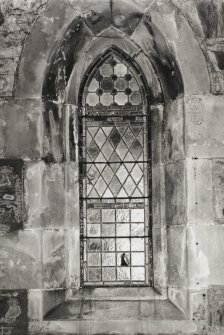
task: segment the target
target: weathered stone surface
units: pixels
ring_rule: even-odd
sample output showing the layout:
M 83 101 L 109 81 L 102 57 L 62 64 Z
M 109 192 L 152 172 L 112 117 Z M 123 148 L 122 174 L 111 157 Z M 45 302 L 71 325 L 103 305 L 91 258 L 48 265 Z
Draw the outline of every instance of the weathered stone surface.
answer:
M 42 285 L 42 276 L 41 253 L 41 231 L 16 231 L 18 232 L 11 233 L 1 238 L 0 249 L 0 285 L 1 289 L 17 289 L 40 288 Z
M 53 101 L 63 102 L 66 98 L 65 94 L 65 90 L 74 66 L 80 58 L 82 54 L 83 50 L 86 46 L 92 39 L 93 35 L 89 28 L 80 16 L 73 21 L 67 29 L 57 48 L 55 47 L 54 53 L 50 56 L 50 60 L 48 66 L 46 70 L 44 82 L 42 92 L 42 96 L 46 99 Z
M 0 184 L 0 235 L 8 232 L 17 230 L 23 228 L 23 221 L 25 216 L 24 209 L 24 203 L 23 180 L 23 162 L 20 160 L 0 160 L 0 177 L 1 175 Z
M 42 183 L 42 198 L 43 214 L 41 218 L 42 224 L 49 227 L 54 226 L 62 226 L 64 222 L 65 201 L 64 178 L 64 167 L 58 164 L 54 164 L 46 167 L 45 172 L 43 176 Z
M 199 334 L 206 334 L 208 333 L 207 320 L 208 317 L 207 312 L 208 305 L 207 294 L 207 290 L 200 290 L 198 291 L 193 291 L 189 293 L 190 295 L 190 316 L 197 326 Z
M 67 259 L 67 287 L 77 289 L 81 288 L 80 287 L 80 281 L 81 283 L 80 274 L 80 230 L 78 226 L 79 222 L 76 222 L 76 227 L 65 232 L 66 244 L 68 246 Z
M 28 159 L 39 158 L 42 154 L 42 135 L 41 131 L 42 127 L 42 102 L 38 100 L 27 100 L 22 100 L 0 101 L 0 114 L 1 122 L 3 125 L 3 132 L 2 136 L 5 138 L 4 155 L 5 158 L 23 158 Z
M 185 97 L 185 116 L 186 120 L 185 125 L 186 136 L 185 138 L 186 152 L 187 156 L 192 157 L 202 158 L 213 157 L 223 157 L 224 153 L 224 144 L 223 140 L 224 136 L 224 131 L 222 126 L 223 120 L 223 109 L 224 101 L 222 97 L 206 96 L 197 96 L 193 97 Z
M 44 290 L 43 293 L 43 302 L 42 300 L 43 306 L 42 305 L 43 310 L 42 311 L 43 317 L 49 312 L 65 301 L 65 290 L 61 289 L 59 290 Z
M 164 170 L 164 166 L 154 166 L 156 167 L 152 167 L 152 205 L 153 221 L 153 225 L 157 226 L 165 226 L 167 223 L 165 219 L 165 191 Z
M 25 38 L 32 24 L 38 15 L 43 11 L 47 4 L 49 0 L 37 0 L 39 1 L 31 0 L 32 1 L 18 0 L 14 1 L 10 0 L 1 0 L 1 9 L 4 20 L 3 24 L 1 25 L 0 32 L 0 39 L 2 48 L 7 49 L 7 47 L 14 46 L 21 44 Z
M 201 22 L 197 8 L 197 1 L 193 0 L 188 0 L 184 1 L 180 0 L 173 0 L 172 2 L 183 14 L 183 15 L 187 21 L 188 21 L 192 28 L 196 36 L 200 37 L 204 37 L 204 34 Z
M 139 49 L 139 47 L 129 39 L 122 36 L 122 34 L 113 27 L 112 27 L 107 30 L 108 34 L 108 36 L 107 37 L 103 36 L 96 37 L 92 39 L 85 49 L 84 52 L 86 51 L 91 58 L 92 59 L 96 59 L 111 48 L 116 47 L 122 52 L 126 53 L 129 56 L 133 57 L 138 53 Z
M 49 162 L 56 162 L 61 163 L 65 157 L 64 156 L 64 137 L 65 139 L 64 130 L 64 109 L 63 104 L 59 104 L 49 101 L 44 101 L 44 111 L 43 116 L 44 120 L 43 129 L 43 157 L 45 157 L 45 160 Z
M 214 201 L 213 205 L 214 215 L 215 216 L 216 222 L 223 224 L 224 222 L 224 188 L 223 190 L 224 182 L 224 160 L 219 159 L 221 160 L 214 160 L 212 163 L 212 170 L 213 190 L 213 201 Z
M 32 24 L 36 18 L 46 6 L 48 0 L 28 1 L 28 2 L 23 0 L 21 1 L 1 0 L 1 12 L 2 24 L 0 24 L 0 41 L 1 47 L 0 58 L 0 96 L 10 96 L 13 94 L 14 76 L 15 70 L 18 63 L 18 59 L 21 51 L 22 45 L 30 29 Z M 4 75 L 7 73 L 7 76 Z
M 12 95 L 14 82 L 14 75 L 4 74 L 0 74 L 0 96 L 3 97 L 7 97 Z
M 79 195 L 79 167 L 78 163 L 72 162 L 65 164 L 65 189 L 66 195 L 65 193 L 66 199 L 65 203 L 66 209 L 66 213 L 65 224 L 67 228 L 74 228 L 78 230 L 80 229 L 79 224 L 80 226 L 79 217 L 80 204 Z
M 111 25 L 111 8 L 110 1 L 108 0 L 100 0 L 96 1 L 84 0 L 68 0 L 68 2 L 71 6 L 72 7 L 80 13 L 82 18 L 83 18 L 94 34 L 95 36 L 103 30 L 107 28 L 107 27 Z
M 141 51 L 134 57 L 134 60 L 139 66 L 142 71 L 143 75 L 146 79 L 147 82 L 146 85 L 148 84 L 148 89 L 150 96 L 149 95 L 150 104 L 154 104 L 156 105 L 163 102 L 163 96 L 161 84 L 153 67 L 152 64 L 149 59 L 144 53 L 145 52 Z
M 182 98 L 181 98 L 165 105 L 164 111 L 163 134 L 163 146 L 162 159 L 164 163 L 166 163 L 179 160 L 184 159 L 185 155 L 184 148 L 184 135 L 183 131 L 184 123 L 184 110 L 183 112 L 184 107 Z
M 166 89 L 169 96 L 173 98 L 177 96 L 179 91 L 182 91 L 181 80 L 183 80 L 185 94 L 191 94 L 210 93 L 210 85 L 206 62 L 205 58 L 195 37 L 190 27 L 177 9 L 168 1 L 155 1 L 146 12 L 149 14 L 145 22 L 146 26 L 150 26 L 152 34 L 148 32 L 139 25 L 136 31 L 134 32 L 133 37 L 137 44 L 140 45 L 147 54 L 151 54 L 152 58 L 155 54 L 155 48 L 159 54 L 156 56 L 157 66 L 160 64 L 158 62 L 161 58 L 162 62 L 158 68 L 158 73 L 164 83 L 163 87 L 166 95 Z M 163 79 L 163 73 L 167 73 Z M 173 59 L 173 55 L 175 55 L 176 59 Z M 157 48 L 154 47 L 154 42 L 157 47 Z M 186 45 L 186 39 L 188 42 Z M 176 60 L 178 60 L 178 66 Z
M 212 165 L 212 161 L 207 159 L 186 159 L 186 179 L 187 201 L 187 222 L 194 224 L 212 224 L 214 219 L 213 210 L 213 188 Z
M 207 38 L 216 36 L 217 32 L 218 17 L 216 8 L 215 7 L 212 1 L 208 0 L 204 1 L 205 0 L 201 1 L 198 1 L 197 3 L 197 7 L 198 13 L 202 26 L 205 37 L 207 37 Z
M 183 285 L 183 287 L 169 286 L 168 289 L 168 298 L 179 310 L 183 312 L 183 313 L 188 320 L 189 317 L 189 308 L 188 299 L 189 301 L 188 294 L 188 290 Z M 181 333 L 179 334 L 181 335 Z
M 208 69 L 210 74 L 211 86 L 211 93 L 214 94 L 223 94 L 224 92 L 224 71 L 223 73 L 224 67 L 223 62 L 224 46 L 224 42 L 223 38 L 209 38 L 211 39 L 202 40 L 201 42 L 201 46 L 205 54 L 207 59 Z
M 65 251 L 65 244 L 64 231 L 54 230 L 44 230 L 43 233 L 43 284 L 44 288 L 61 288 L 65 287 L 66 281 L 66 274 Z
M 188 228 L 188 264 L 189 282 L 189 286 L 193 288 L 207 287 L 210 285 L 223 285 L 224 281 L 224 262 L 220 256 L 224 251 L 223 243 L 224 233 L 224 227 L 218 225 L 214 226 L 198 225 L 190 225 Z
M 169 227 L 167 233 L 167 239 L 168 261 L 168 286 L 176 288 L 182 287 L 187 285 L 187 259 L 186 236 L 186 228 L 183 226 L 175 227 Z
M 6 123 L 4 119 L 0 119 L 0 157 L 4 157 L 6 149 Z
M 43 174 L 45 170 L 45 162 L 37 162 L 35 163 L 26 163 L 25 166 L 24 191 L 25 189 L 25 200 L 27 215 L 27 221 L 25 224 L 26 227 L 34 227 L 36 228 L 41 227 L 41 216 L 43 211 L 42 206 L 42 182 Z
M 152 165 L 155 166 L 162 164 L 162 150 L 163 130 L 163 126 L 164 110 L 163 105 L 156 105 L 152 107 L 151 108 L 151 137 L 152 141 L 151 143 L 152 161 Z
M 224 287 L 222 286 L 210 286 L 208 292 L 208 323 L 210 332 L 215 331 L 219 334 L 218 330 L 219 331 L 223 332 L 224 330 Z
M 183 86 L 182 79 L 175 60 L 173 55 L 168 48 L 167 43 L 163 35 L 158 28 L 151 27 L 151 22 L 144 18 L 140 23 L 132 35 L 131 38 L 150 60 L 159 78 L 162 87 L 165 100 L 175 99 L 178 95 L 178 94 L 183 92 Z
M 117 332 L 153 334 L 207 334 L 207 304 L 201 288 L 216 284 L 224 286 L 223 243 L 223 173 L 224 142 L 223 123 L 223 97 L 199 96 L 194 94 L 209 94 L 210 88 L 207 67 L 209 62 L 211 79 L 211 92 L 217 94 L 223 93 L 223 34 L 224 30 L 223 9 L 224 0 L 120 1 L 111 1 L 58 0 L 52 1 L 46 10 L 47 0 L 2 0 L 0 7 L 0 109 L 0 157 L 4 159 L 25 159 L 25 186 L 28 220 L 23 219 L 26 230 L 8 234 L 0 239 L 0 288 L 31 288 L 29 309 L 31 322 L 30 332 L 35 322 L 36 334 L 75 333 L 98 333 Z M 166 290 L 168 284 L 169 297 L 174 304 L 187 315 L 188 307 L 195 323 L 163 320 L 169 316 L 154 300 L 152 304 L 154 313 L 149 325 L 149 312 L 148 303 L 136 303 L 131 313 L 139 314 L 139 320 L 122 320 L 124 309 L 130 309 L 130 301 L 123 309 L 118 302 L 113 310 L 106 304 L 84 304 L 82 312 L 86 321 L 80 319 L 76 323 L 61 321 L 41 323 L 42 312 L 46 313 L 63 300 L 64 289 L 54 292 L 53 288 L 78 288 L 80 284 L 79 186 L 78 175 L 77 150 L 70 156 L 74 138 L 68 136 L 72 130 L 72 123 L 67 122 L 63 105 L 64 100 L 77 106 L 80 102 L 79 91 L 84 73 L 95 60 L 112 45 L 129 54 L 142 68 L 152 92 L 154 104 L 163 102 L 160 86 L 154 74 L 154 68 L 160 80 L 167 100 L 179 98 L 165 105 L 165 119 L 155 108 L 152 113 L 153 189 L 152 211 L 153 215 L 154 286 Z M 210 334 L 223 334 L 223 287 L 219 290 L 212 287 L 209 300 Z M 6 98 L 12 96 L 16 69 L 24 39 L 26 39 L 18 71 L 19 78 L 16 82 L 16 92 L 17 100 Z M 113 318 L 115 314 L 122 318 L 117 322 L 105 320 L 105 315 Z M 94 309 L 99 321 L 87 321 Z M 41 16 L 31 30 L 31 34 L 26 38 L 31 26 L 41 12 Z M 164 130 L 164 147 L 161 151 L 161 135 Z M 188 301 L 188 285 L 194 290 Z M 138 26 L 144 8 L 150 5 Z M 40 290 L 43 284 L 48 290 L 42 295 Z M 178 97 L 182 93 L 189 94 L 184 100 Z M 205 58 L 198 44 L 204 45 Z M 40 97 L 28 101 L 23 97 Z M 186 170 L 184 142 L 187 150 Z M 49 101 L 42 105 L 41 96 Z M 154 320 L 159 314 L 162 320 Z M 185 229 L 187 212 L 187 234 Z M 17 326 L 16 335 L 21 332 Z M 112 21 L 114 27 L 108 29 Z M 128 39 L 132 33 L 132 42 Z M 70 125 L 70 130 L 64 128 Z M 44 157 L 45 162 L 39 160 Z
M 175 163 L 169 164 L 165 166 L 165 195 L 166 199 L 165 206 L 165 215 L 166 225 L 170 226 L 175 225 L 182 225 L 186 223 L 186 206 L 185 183 L 185 161 L 180 161 Z
M 27 97 L 40 98 L 42 94 L 42 87 L 46 68 L 48 63 L 49 57 L 51 57 L 57 43 L 66 31 L 69 26 L 77 17 L 79 13 L 72 8 L 65 0 L 58 1 L 53 1 L 47 8 L 32 28 L 29 35 L 24 44 L 23 54 L 18 71 L 18 78 L 15 93 L 16 97 Z
M 160 227 L 154 227 L 153 232 L 153 263 L 154 283 L 154 287 L 157 289 L 166 288 L 168 284 L 167 260 L 167 244 L 166 231 L 164 228 Z
M 43 292 L 42 290 L 38 290 L 34 289 L 36 290 L 29 290 L 28 293 L 28 313 L 29 321 L 38 321 L 42 320 L 43 312 Z
M 131 35 L 137 26 L 141 19 L 145 9 L 147 5 L 140 2 L 135 1 L 130 3 L 130 1 L 126 0 L 113 0 L 112 5 L 112 22 L 114 26 L 122 31 L 127 34 Z
M 54 164 L 47 165 L 41 161 L 36 163 L 26 163 L 26 174 L 25 187 L 26 201 L 28 216 L 26 227 L 45 227 L 49 228 L 56 227 L 64 227 L 65 209 L 65 186 L 64 181 L 65 177 L 64 170 L 64 165 Z
M 0 290 L 0 329 L 2 334 L 19 335 L 26 335 L 28 330 L 27 307 L 27 290 Z

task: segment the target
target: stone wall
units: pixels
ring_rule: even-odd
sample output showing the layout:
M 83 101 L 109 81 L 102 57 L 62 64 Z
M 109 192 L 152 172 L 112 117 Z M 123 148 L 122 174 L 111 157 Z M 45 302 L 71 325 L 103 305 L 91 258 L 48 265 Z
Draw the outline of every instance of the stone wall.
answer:
M 29 310 L 30 321 L 38 321 L 50 310 L 65 300 L 65 290 L 79 287 L 79 279 L 76 275 L 79 270 L 79 259 L 73 260 L 70 249 L 78 245 L 79 234 L 78 203 L 78 167 L 75 154 L 70 156 L 70 141 L 68 109 L 73 116 L 78 104 L 78 86 L 84 71 L 101 50 L 107 49 L 116 30 L 116 44 L 138 62 L 144 54 L 148 55 L 159 78 L 166 103 L 161 100 L 161 89 L 154 77 L 150 78 L 155 96 L 153 116 L 160 145 L 154 147 L 153 174 L 157 182 L 153 185 L 155 194 L 163 194 L 167 201 L 159 205 L 154 201 L 154 211 L 162 226 L 156 224 L 154 229 L 155 267 L 155 281 L 160 288 L 168 288 L 169 299 L 184 312 L 197 325 L 197 335 L 216 335 L 224 333 L 224 262 L 223 258 L 224 218 L 224 132 L 223 128 L 224 86 L 224 0 L 213 0 L 131 1 L 113 1 L 112 23 L 114 31 L 110 29 L 110 1 L 54 0 L 1 0 L 0 5 L 0 195 L 0 303 L 3 307 L 0 316 L 0 329 L 9 329 L 9 323 L 4 319 L 7 307 L 6 299 L 19 307 L 15 309 L 19 315 L 10 323 L 10 327 L 22 330 L 11 334 L 25 335 L 27 327 L 26 316 Z M 70 94 L 69 85 L 76 88 L 76 94 Z M 80 250 L 73 250 L 77 256 Z M 66 101 L 66 96 L 74 100 Z M 27 309 L 27 295 L 29 304 Z

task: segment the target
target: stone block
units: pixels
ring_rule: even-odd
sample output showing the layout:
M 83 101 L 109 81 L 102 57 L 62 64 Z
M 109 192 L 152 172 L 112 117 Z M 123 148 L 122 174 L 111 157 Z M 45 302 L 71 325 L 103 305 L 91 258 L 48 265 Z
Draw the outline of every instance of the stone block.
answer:
M 78 106 L 79 104 L 79 93 L 80 85 L 83 79 L 83 75 L 91 65 L 93 60 L 89 56 L 87 52 L 82 52 L 77 62 L 74 66 L 72 74 L 70 78 L 70 82 L 67 89 L 67 103 L 72 104 Z
M 8 97 L 12 96 L 13 92 L 14 80 L 14 74 L 0 74 L 0 97 Z
M 214 96 L 197 96 L 193 97 L 185 97 L 185 135 L 186 155 L 189 157 L 203 158 L 224 157 L 224 141 L 223 143 L 224 131 L 222 125 L 224 121 L 223 110 L 224 101 L 222 97 Z
M 199 17 L 198 11 L 197 8 L 197 2 L 193 0 L 181 1 L 183 0 L 173 0 L 173 4 L 181 11 L 188 22 L 191 22 L 191 25 L 193 29 L 195 35 L 199 37 L 204 37 L 204 34 L 200 18 Z
M 121 1 L 117 0 L 113 0 L 112 13 L 112 24 L 118 29 L 122 31 L 126 34 L 131 35 L 136 28 L 140 21 L 146 7 L 146 3 L 144 4 L 140 2 L 135 1 L 130 3 L 130 1 L 126 0 Z
M 224 251 L 223 241 L 224 237 L 224 226 L 215 225 L 217 226 L 209 225 L 189 225 L 187 229 L 188 251 L 188 265 L 189 283 L 189 287 L 196 289 L 197 288 L 205 288 L 211 285 L 224 285 L 224 263 L 222 257 L 220 257 Z
M 64 181 L 65 177 L 63 164 L 46 164 L 42 161 L 37 163 L 26 163 L 26 171 L 25 188 L 27 212 L 27 219 L 26 228 L 31 227 L 36 228 L 43 227 L 47 228 L 60 227 L 64 227 L 65 209 L 65 186 Z
M 45 290 L 42 292 L 43 296 L 43 312 L 42 310 L 43 317 L 49 312 L 58 306 L 65 301 L 65 290 L 63 289 L 59 289 L 61 290 Z
M 167 261 L 167 244 L 166 233 L 166 229 L 165 229 L 161 227 L 154 227 L 152 235 L 153 237 L 153 263 L 154 287 L 157 289 L 167 288 L 168 282 Z
M 154 166 L 156 167 L 152 167 L 152 205 L 153 225 L 156 226 L 162 226 L 166 225 L 165 218 L 165 191 L 164 170 L 164 166 Z
M 182 225 L 186 223 L 186 207 L 185 174 L 185 161 L 180 161 L 175 163 L 169 164 L 165 166 L 165 195 L 166 199 L 165 208 L 165 219 L 166 225 L 170 226 L 175 225 Z
M 67 287 L 75 289 L 79 289 L 80 287 L 80 231 L 78 227 L 74 229 L 70 229 L 65 232 L 65 236 L 67 248 Z
M 147 20 L 146 14 L 139 24 L 132 35 L 131 39 L 150 60 L 160 80 L 164 96 L 167 101 L 175 99 L 183 90 L 183 85 L 182 80 L 173 55 L 170 51 L 164 37 L 158 29 L 154 29 L 154 26 L 150 23 L 152 22 Z M 150 12 L 151 15 L 151 9 Z
M 43 90 L 42 95 L 47 99 L 51 101 L 56 101 L 61 102 L 65 100 L 65 90 L 74 66 L 81 57 L 82 59 L 82 54 L 83 50 L 93 37 L 93 35 L 89 28 L 80 16 L 74 20 L 67 29 L 65 33 L 63 38 L 54 49 L 53 55 L 51 55 L 47 69 L 45 74 L 45 78 L 43 86 Z M 79 87 L 77 92 L 75 92 L 73 87 L 73 93 L 79 94 Z
M 2 159 L 5 155 L 6 147 L 6 121 L 4 119 L 0 119 L 0 156 Z
M 113 48 L 113 46 L 115 46 L 119 49 L 127 54 L 128 56 L 133 57 L 138 53 L 139 49 L 133 42 L 123 36 L 114 28 L 110 28 L 108 32 L 109 37 L 105 37 L 103 36 L 93 38 L 90 44 L 89 43 L 87 47 L 85 50 L 91 58 L 92 59 L 96 59 L 101 55 L 106 52 L 109 48 Z M 100 52 L 99 50 L 100 47 Z
M 43 210 L 42 207 L 42 182 L 43 174 L 45 170 L 45 163 L 41 161 L 36 163 L 26 162 L 25 165 L 25 176 L 24 180 L 25 200 L 27 216 L 27 219 L 25 223 L 26 228 L 32 227 L 37 228 L 41 227 L 41 218 Z
M 208 316 L 207 313 L 208 305 L 207 294 L 207 290 L 200 290 L 196 291 L 190 291 L 189 294 L 190 313 L 190 317 L 192 320 L 197 326 L 199 334 L 206 334 L 208 333 L 207 320 Z
M 217 9 L 213 3 L 213 2 L 209 0 L 204 0 L 206 1 L 198 1 L 196 5 L 197 7 L 198 15 L 200 19 L 204 35 L 206 38 L 215 37 L 216 37 L 217 32 L 218 20 L 218 16 Z
M 178 288 L 187 286 L 187 255 L 186 242 L 187 244 L 186 237 L 186 227 L 182 226 L 178 226 L 174 227 L 169 227 L 167 231 L 167 241 L 168 263 L 168 286 L 174 288 Z
M 14 74 L 16 70 L 16 63 L 12 57 L 10 58 L 1 54 L 1 51 L 0 53 L 0 75 L 14 75 Z
M 26 231 L 19 231 L 12 233 L 8 234 L 1 238 L 0 251 L 0 289 L 28 289 L 30 288 L 35 289 L 41 288 L 42 284 L 42 275 L 41 252 L 41 231 L 36 231 L 28 230 Z
M 222 224 L 224 223 L 224 188 L 223 190 L 224 184 L 224 160 L 220 159 L 221 160 L 213 160 L 212 163 L 212 179 L 213 183 L 212 187 L 213 191 L 213 202 L 214 200 L 213 207 L 215 219 L 217 223 Z
M 5 136 L 5 158 L 20 158 L 31 159 L 40 158 L 42 151 L 42 102 L 39 100 L 15 100 L 11 101 L 0 101 L 0 113 L 1 123 L 5 124 L 3 136 Z
M 172 303 L 184 314 L 186 318 L 189 318 L 189 313 L 188 294 L 188 290 L 184 287 L 168 287 L 168 298 L 170 301 Z M 181 335 L 181 333 L 179 334 Z
M 152 140 L 151 145 L 152 161 L 152 165 L 155 166 L 160 165 L 162 162 L 162 149 L 163 129 L 163 113 L 164 115 L 163 106 L 161 105 L 156 106 L 152 108 L 151 109 L 151 136 Z
M 64 156 L 64 145 L 65 139 L 64 132 L 64 119 L 65 115 L 64 112 L 65 110 L 63 104 L 57 104 L 53 102 L 49 101 L 44 101 L 43 124 L 43 156 L 47 162 L 55 162 L 59 163 L 63 161 L 65 157 Z
M 43 233 L 43 284 L 44 288 L 50 288 L 48 289 L 59 288 L 64 288 L 66 285 L 66 263 L 65 256 L 66 258 L 65 251 L 65 240 L 64 231 L 54 230 L 44 230 Z
M 68 27 L 77 17 L 79 14 L 75 9 L 64 0 L 53 1 L 42 14 L 33 26 L 28 37 L 25 42 L 24 46 L 23 53 L 18 71 L 18 76 L 17 85 L 15 93 L 15 97 L 40 98 L 42 95 L 42 86 L 45 72 L 49 59 L 51 56 L 56 45 L 61 38 Z
M 81 16 L 85 21 L 92 31 L 95 36 L 99 34 L 102 30 L 104 30 L 111 25 L 111 10 L 110 1 L 108 0 L 93 1 L 85 0 L 69 0 L 68 3 L 76 10 L 81 14 Z
M 28 317 L 30 322 L 34 321 L 38 321 L 42 320 L 43 314 L 43 290 L 29 290 L 28 293 Z
M 149 9 L 153 26 L 160 30 L 160 34 L 163 35 L 169 49 L 175 56 L 177 60 L 181 75 L 183 79 L 184 89 L 185 94 L 202 94 L 206 93 L 209 94 L 210 90 L 210 80 L 205 57 L 190 25 L 180 11 L 169 1 L 156 1 Z M 179 69 L 175 69 L 177 73 Z M 186 45 L 186 39 L 188 42 Z
M 184 148 L 184 135 L 183 131 L 184 119 L 184 108 L 183 99 L 181 98 L 176 100 L 165 105 L 164 111 L 163 134 L 163 138 L 162 159 L 164 163 L 166 163 L 179 160 L 184 159 L 185 155 Z
M 207 159 L 186 159 L 186 179 L 187 201 L 186 209 L 187 213 L 187 222 L 195 224 L 209 224 L 213 223 L 213 188 L 212 165 L 212 161 Z
M 72 162 L 65 164 L 65 194 L 66 200 L 65 207 L 66 205 L 65 214 L 65 223 L 66 227 L 70 228 L 74 228 L 79 231 L 80 227 L 79 212 L 80 208 L 79 195 L 79 167 L 78 163 Z
M 0 177 L 1 175 L 0 189 L 0 235 L 13 231 L 21 229 L 23 226 L 23 221 L 25 217 L 24 206 L 24 200 L 23 177 L 23 160 L 8 160 L 2 159 L 0 162 Z
M 150 60 L 144 53 L 145 52 L 141 51 L 134 57 L 134 59 L 141 69 L 144 74 L 147 83 L 149 88 L 150 94 L 150 103 L 155 104 L 157 108 L 161 109 L 164 105 L 159 105 L 160 101 L 161 103 L 163 102 L 162 97 L 162 91 L 161 84 L 154 69 Z
M 46 227 L 54 227 L 58 226 L 59 227 L 63 226 L 64 222 L 65 204 L 65 200 L 64 177 L 64 166 L 57 164 L 46 165 L 46 167 L 43 175 L 42 184 L 42 204 L 43 212 L 41 218 L 41 224 Z
M 0 290 L 0 329 L 2 334 L 21 335 L 26 335 L 28 331 L 27 304 L 27 290 Z
M 220 330 L 220 332 L 224 332 L 224 286 L 210 286 L 208 290 L 208 323 L 209 329 L 212 333 L 212 331 L 217 332 L 218 335 Z

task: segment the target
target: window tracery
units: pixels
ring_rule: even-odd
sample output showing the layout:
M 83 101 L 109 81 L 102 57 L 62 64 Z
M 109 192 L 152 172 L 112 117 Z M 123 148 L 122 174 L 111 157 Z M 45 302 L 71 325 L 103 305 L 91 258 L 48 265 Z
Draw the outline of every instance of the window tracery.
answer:
M 150 180 L 151 176 L 150 155 L 149 116 L 144 94 L 144 86 L 139 75 L 133 66 L 112 53 L 100 62 L 89 75 L 84 91 L 83 107 L 81 108 L 79 117 L 81 137 L 80 154 L 81 240 L 81 280 L 83 286 L 140 285 L 151 285 L 151 266 L 152 262 L 151 245 L 149 238 L 150 232 Z

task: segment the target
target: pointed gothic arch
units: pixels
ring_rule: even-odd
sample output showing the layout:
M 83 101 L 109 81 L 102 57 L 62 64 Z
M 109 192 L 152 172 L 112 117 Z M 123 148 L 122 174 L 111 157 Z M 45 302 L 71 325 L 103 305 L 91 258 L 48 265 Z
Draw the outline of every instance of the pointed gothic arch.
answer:
M 135 66 L 116 50 L 110 49 L 94 63 L 83 77 L 82 93 L 80 97 L 79 129 L 80 133 L 79 159 L 80 171 L 80 234 L 81 256 L 81 286 L 127 286 L 144 285 L 152 286 L 153 277 L 152 272 L 151 209 L 151 149 L 150 126 L 149 91 L 144 82 L 142 71 Z

